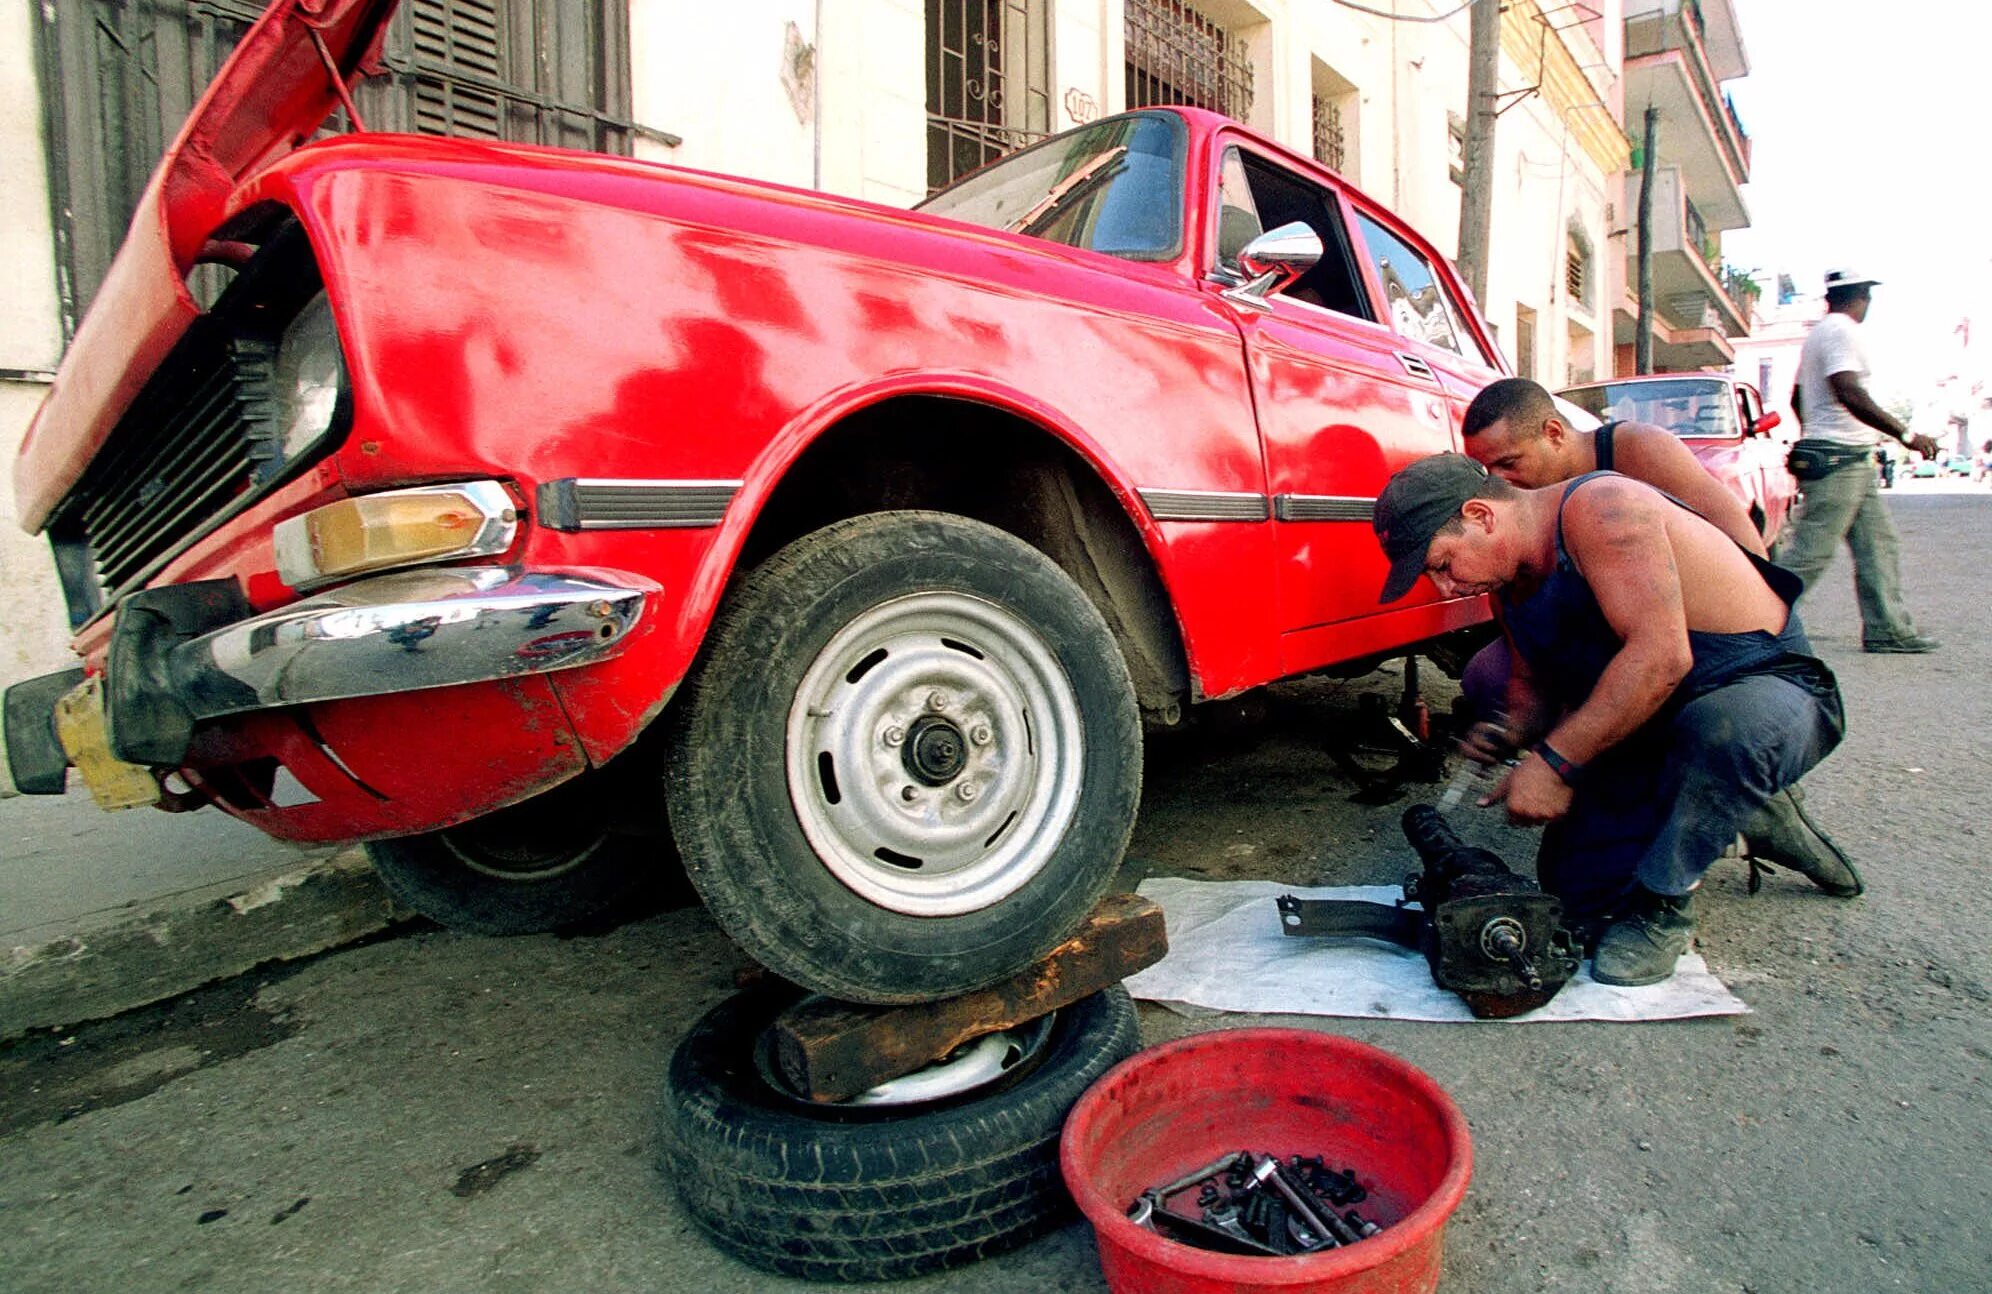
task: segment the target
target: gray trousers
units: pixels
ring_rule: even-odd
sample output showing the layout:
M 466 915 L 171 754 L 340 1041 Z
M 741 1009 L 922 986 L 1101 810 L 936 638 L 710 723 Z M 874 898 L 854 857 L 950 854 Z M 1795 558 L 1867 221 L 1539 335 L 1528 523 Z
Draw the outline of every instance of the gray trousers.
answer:
M 1863 642 L 1869 644 L 1905 640 L 1918 634 L 1901 597 L 1898 533 L 1878 492 L 1876 470 L 1870 460 L 1850 463 L 1821 478 L 1803 483 L 1804 496 L 1780 537 L 1774 560 L 1800 578 L 1809 590 L 1829 564 L 1843 539 L 1853 558 L 1855 586 L 1863 625 Z

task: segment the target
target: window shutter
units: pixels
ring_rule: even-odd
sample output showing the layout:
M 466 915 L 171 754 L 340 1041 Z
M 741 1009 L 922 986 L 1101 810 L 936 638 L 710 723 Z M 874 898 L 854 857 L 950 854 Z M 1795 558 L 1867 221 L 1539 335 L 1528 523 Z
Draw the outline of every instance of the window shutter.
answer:
M 411 54 L 421 70 L 446 73 L 457 69 L 495 81 L 505 81 L 498 10 L 490 0 L 414 0 L 409 15 Z M 418 133 L 492 139 L 504 138 L 504 111 L 498 95 L 446 75 L 416 79 L 412 93 L 412 126 Z

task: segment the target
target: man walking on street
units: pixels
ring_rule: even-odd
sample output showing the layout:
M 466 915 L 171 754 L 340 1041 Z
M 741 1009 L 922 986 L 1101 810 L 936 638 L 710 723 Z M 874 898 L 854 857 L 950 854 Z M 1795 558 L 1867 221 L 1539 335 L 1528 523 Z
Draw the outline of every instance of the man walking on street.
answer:
M 1548 489 L 1520 491 L 1460 454 L 1442 454 L 1414 462 L 1393 476 L 1377 501 L 1373 524 L 1391 567 L 1379 601 L 1399 600 L 1425 575 L 1446 598 L 1494 593 L 1516 653 L 1508 738 L 1522 757 L 1483 804 L 1505 801 L 1511 822 L 1548 825 L 1537 860 L 1538 878 L 1574 922 L 1609 921 L 1595 947 L 1593 977 L 1604 983 L 1640 986 L 1670 977 L 1693 932 L 1692 900 L 1702 876 L 1745 822 L 1837 746 L 1845 726 L 1832 672 L 1811 656 L 1792 602 L 1800 590 L 1791 574 L 1738 547 L 1716 527 L 1643 483 L 1600 471 Z
M 1917 631 L 1901 598 L 1898 533 L 1878 492 L 1873 455 L 1883 432 L 1929 458 L 1937 455 L 1937 442 L 1925 435 L 1915 435 L 1875 403 L 1865 386 L 1870 371 L 1860 325 L 1867 315 L 1874 279 L 1843 268 L 1826 274 L 1827 313 L 1808 334 L 1802 349 L 1792 404 L 1803 430 L 1793 453 L 1793 472 L 1800 476 L 1804 496 L 1778 546 L 1777 560 L 1810 588 L 1829 564 L 1843 539 L 1851 551 L 1866 652 L 1921 653 L 1935 650 L 1940 644 Z

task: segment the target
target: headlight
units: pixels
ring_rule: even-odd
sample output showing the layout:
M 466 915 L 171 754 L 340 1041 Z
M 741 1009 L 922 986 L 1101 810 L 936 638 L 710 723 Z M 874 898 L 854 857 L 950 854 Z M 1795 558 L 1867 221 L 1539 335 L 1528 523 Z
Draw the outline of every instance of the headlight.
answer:
M 279 342 L 272 372 L 281 463 L 291 463 L 332 431 L 346 383 L 345 365 L 329 301 L 323 290 L 309 302 L 287 328 Z
M 391 491 L 345 499 L 279 523 L 272 532 L 278 572 L 286 584 L 300 589 L 356 574 L 446 560 L 503 553 L 514 543 L 520 521 L 511 495 L 497 481 L 483 480 L 458 484 Z

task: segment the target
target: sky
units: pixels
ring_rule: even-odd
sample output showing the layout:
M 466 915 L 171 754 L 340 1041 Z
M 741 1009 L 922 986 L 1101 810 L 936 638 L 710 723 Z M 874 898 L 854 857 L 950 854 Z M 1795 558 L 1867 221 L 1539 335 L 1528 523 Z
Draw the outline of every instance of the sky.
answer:
M 1752 70 L 1729 87 L 1752 143 L 1751 182 L 1743 189 L 1752 227 L 1723 234 L 1724 259 L 1750 270 L 1770 294 L 1778 271 L 1792 274 L 1801 291 L 1818 294 L 1825 269 L 1846 264 L 1879 279 L 1866 326 L 1872 367 L 1871 388 L 1884 399 L 1928 400 L 1938 379 L 1953 372 L 1992 379 L 1992 138 L 1992 5 L 1973 0 L 1734 0 Z M 1971 317 L 1972 354 L 1966 355 L 1955 329 Z

